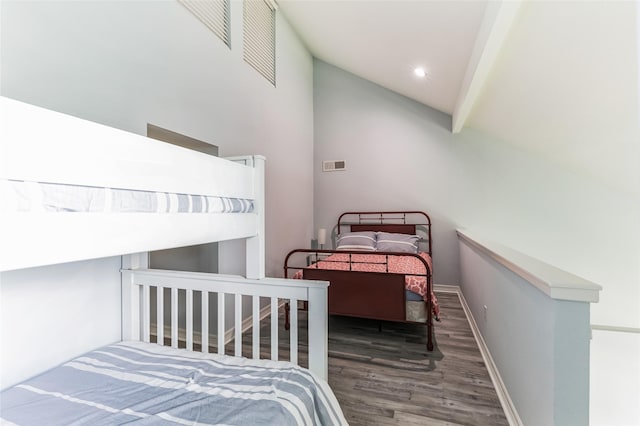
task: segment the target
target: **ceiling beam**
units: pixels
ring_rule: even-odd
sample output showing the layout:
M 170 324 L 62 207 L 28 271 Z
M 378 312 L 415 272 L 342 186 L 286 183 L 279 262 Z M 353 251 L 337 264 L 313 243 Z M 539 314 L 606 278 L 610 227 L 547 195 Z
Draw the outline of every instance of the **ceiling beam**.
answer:
M 466 121 L 490 73 L 492 66 L 495 61 L 502 46 L 507 37 L 510 28 L 515 19 L 521 4 L 520 0 L 487 1 L 486 9 L 467 68 L 452 116 L 452 130 L 454 134 L 460 132 Z

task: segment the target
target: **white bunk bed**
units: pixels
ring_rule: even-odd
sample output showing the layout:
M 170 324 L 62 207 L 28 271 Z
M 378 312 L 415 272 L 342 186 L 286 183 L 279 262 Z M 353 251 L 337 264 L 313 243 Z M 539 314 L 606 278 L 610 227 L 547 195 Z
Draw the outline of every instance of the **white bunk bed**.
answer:
M 258 156 L 236 159 L 245 165 L 182 148 L 116 129 L 5 98 L 0 98 L 1 123 L 0 132 L 0 192 L 3 201 L 1 231 L 3 243 L 0 247 L 0 271 L 52 264 L 240 238 L 249 238 L 258 243 L 263 232 L 263 158 Z M 252 246 L 250 275 L 255 279 L 264 276 L 262 263 L 263 241 L 256 247 Z M 204 211 L 212 214 L 189 214 Z
M 237 368 L 277 370 L 294 368 L 305 377 L 305 399 L 312 395 L 311 402 L 286 402 L 284 410 L 293 424 L 346 423 L 332 393 L 325 382 L 328 372 L 327 325 L 327 282 L 264 278 L 264 157 L 256 156 L 221 159 L 5 98 L 0 97 L 0 285 L 4 273 L 51 265 L 122 255 L 122 269 L 118 268 L 122 299 L 121 313 L 122 345 L 134 345 L 133 349 L 118 347 L 103 350 L 149 351 L 153 357 L 178 355 L 161 351 L 172 350 L 185 354 L 188 362 L 193 362 L 193 349 L 199 346 L 204 358 L 212 346 L 217 353 L 213 359 L 220 363 L 226 363 L 225 344 L 234 340 L 233 358 L 250 353 L 252 360 L 230 361 Z M 241 238 L 246 240 L 246 277 L 148 269 L 148 251 Z M 308 302 L 308 371 L 295 366 L 299 362 L 297 310 L 292 311 L 288 363 L 278 363 L 278 310 L 284 299 L 294 304 L 299 300 Z M 268 317 L 270 350 L 261 353 L 261 317 Z M 179 422 L 180 407 L 174 407 L 170 411 L 151 414 Z M 15 401 L 15 393 L 24 392 L 30 385 L 23 384 L 21 390 L 5 389 L 3 401 Z M 225 323 L 226 300 L 233 300 L 234 314 L 232 324 Z M 170 320 L 165 325 L 164 300 L 165 288 L 170 296 Z M 250 409 L 243 407 L 241 417 L 226 417 L 233 422 L 248 422 Z M 242 342 L 243 328 L 251 328 L 250 349 Z M 200 332 L 194 330 L 194 309 L 201 311 Z M 250 315 L 243 315 L 243 299 L 251 299 Z M 209 330 L 209 315 L 217 315 L 217 330 Z M 297 404 L 315 406 L 316 412 L 304 413 Z M 210 307 L 208 294 L 217 294 L 217 307 Z M 255 399 L 252 391 L 236 398 L 244 401 Z M 205 386 L 189 377 L 186 386 Z M 179 324 L 179 311 L 185 312 L 185 324 Z M 136 411 L 128 408 L 117 410 L 120 415 Z M 79 361 L 75 360 L 62 365 L 67 369 Z M 81 419 L 101 419 L 101 413 Z M 228 392 L 218 389 L 205 392 L 217 394 Z M 155 318 L 151 318 L 152 302 L 156 308 Z M 81 359 L 98 355 L 76 354 Z M 278 375 L 275 382 L 289 382 Z M 55 366 L 47 364 L 39 373 Z M 103 407 L 102 402 L 88 404 Z M 161 347 L 166 341 L 172 348 Z

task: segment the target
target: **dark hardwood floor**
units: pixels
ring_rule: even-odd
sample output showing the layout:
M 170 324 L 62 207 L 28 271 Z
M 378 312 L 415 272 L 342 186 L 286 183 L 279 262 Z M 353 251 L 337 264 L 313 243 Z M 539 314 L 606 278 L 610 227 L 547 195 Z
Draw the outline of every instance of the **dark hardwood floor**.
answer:
M 350 424 L 354 425 L 508 425 L 507 421 L 457 295 L 449 293 L 439 293 L 438 297 L 441 307 L 441 322 L 436 323 L 436 349 L 430 353 L 426 353 L 426 335 L 424 326 L 410 324 L 382 323 L 382 331 L 378 331 L 378 321 L 339 317 L 331 317 L 329 329 L 329 383 L 334 391 Z
M 457 295 L 452 293 L 437 293 L 441 309 L 441 321 L 435 324 L 435 350 L 429 354 L 426 350 L 426 329 L 423 325 L 383 322 L 379 332 L 379 321 L 334 316 L 329 318 L 329 383 L 337 398 L 350 425 L 448 425 L 499 426 L 508 424 L 489 375 Z M 299 349 L 301 365 L 306 366 L 307 359 L 306 312 L 300 309 Z M 289 336 L 280 319 L 280 360 L 289 360 Z M 262 357 L 268 358 L 270 339 L 268 317 L 261 324 Z M 245 356 L 251 356 L 248 343 L 252 334 L 248 332 L 243 334 Z M 233 353 L 233 341 L 226 346 L 226 353 Z

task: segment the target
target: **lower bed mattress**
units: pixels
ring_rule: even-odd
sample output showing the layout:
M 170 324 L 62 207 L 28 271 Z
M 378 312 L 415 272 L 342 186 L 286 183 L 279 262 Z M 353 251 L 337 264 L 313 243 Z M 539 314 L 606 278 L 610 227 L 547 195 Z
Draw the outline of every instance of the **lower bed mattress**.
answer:
M 257 360 L 219 355 L 205 354 L 140 342 L 121 342 L 88 353 L 0 393 L 0 424 L 34 425 L 103 424 L 121 424 L 134 421 L 141 424 L 178 424 L 201 425 L 210 424 L 243 425 L 336 425 L 347 424 L 336 399 L 328 384 L 306 369 L 287 362 Z

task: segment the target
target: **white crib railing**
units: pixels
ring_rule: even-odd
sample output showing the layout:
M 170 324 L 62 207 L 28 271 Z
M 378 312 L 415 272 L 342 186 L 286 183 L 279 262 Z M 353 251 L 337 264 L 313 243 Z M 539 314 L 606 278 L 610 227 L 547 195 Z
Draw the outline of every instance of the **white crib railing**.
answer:
M 152 288 L 156 289 L 156 311 L 155 320 L 156 342 L 164 345 L 166 329 L 173 347 L 177 347 L 181 333 L 184 337 L 186 349 L 193 350 L 195 341 L 199 341 L 202 352 L 209 352 L 209 316 L 216 314 L 217 321 L 217 353 L 224 354 L 230 329 L 234 343 L 234 356 L 242 356 L 243 348 L 243 296 L 251 298 L 251 353 L 253 358 L 260 358 L 260 320 L 261 314 L 270 316 L 270 359 L 278 361 L 279 353 L 279 307 L 281 302 L 288 301 L 295 307 L 298 301 L 308 301 L 308 368 L 326 380 L 328 372 L 328 335 L 327 298 L 328 282 L 266 278 L 258 280 L 241 277 L 204 273 L 141 269 L 122 269 L 123 297 L 123 340 L 151 341 L 151 319 Z M 298 324 L 297 310 L 292 309 L 289 342 L 289 361 L 298 365 Z M 194 330 L 194 291 L 201 294 L 201 328 L 199 340 Z M 171 324 L 165 324 L 164 305 L 164 289 L 170 289 Z M 232 324 L 225 324 L 226 301 L 228 297 L 234 298 L 234 313 Z M 184 331 L 179 329 L 178 319 L 181 306 L 186 314 Z M 217 294 L 217 310 L 210 309 L 208 295 Z M 179 303 L 178 292 L 185 291 L 184 303 Z M 261 299 L 268 299 L 268 306 L 261 307 Z

